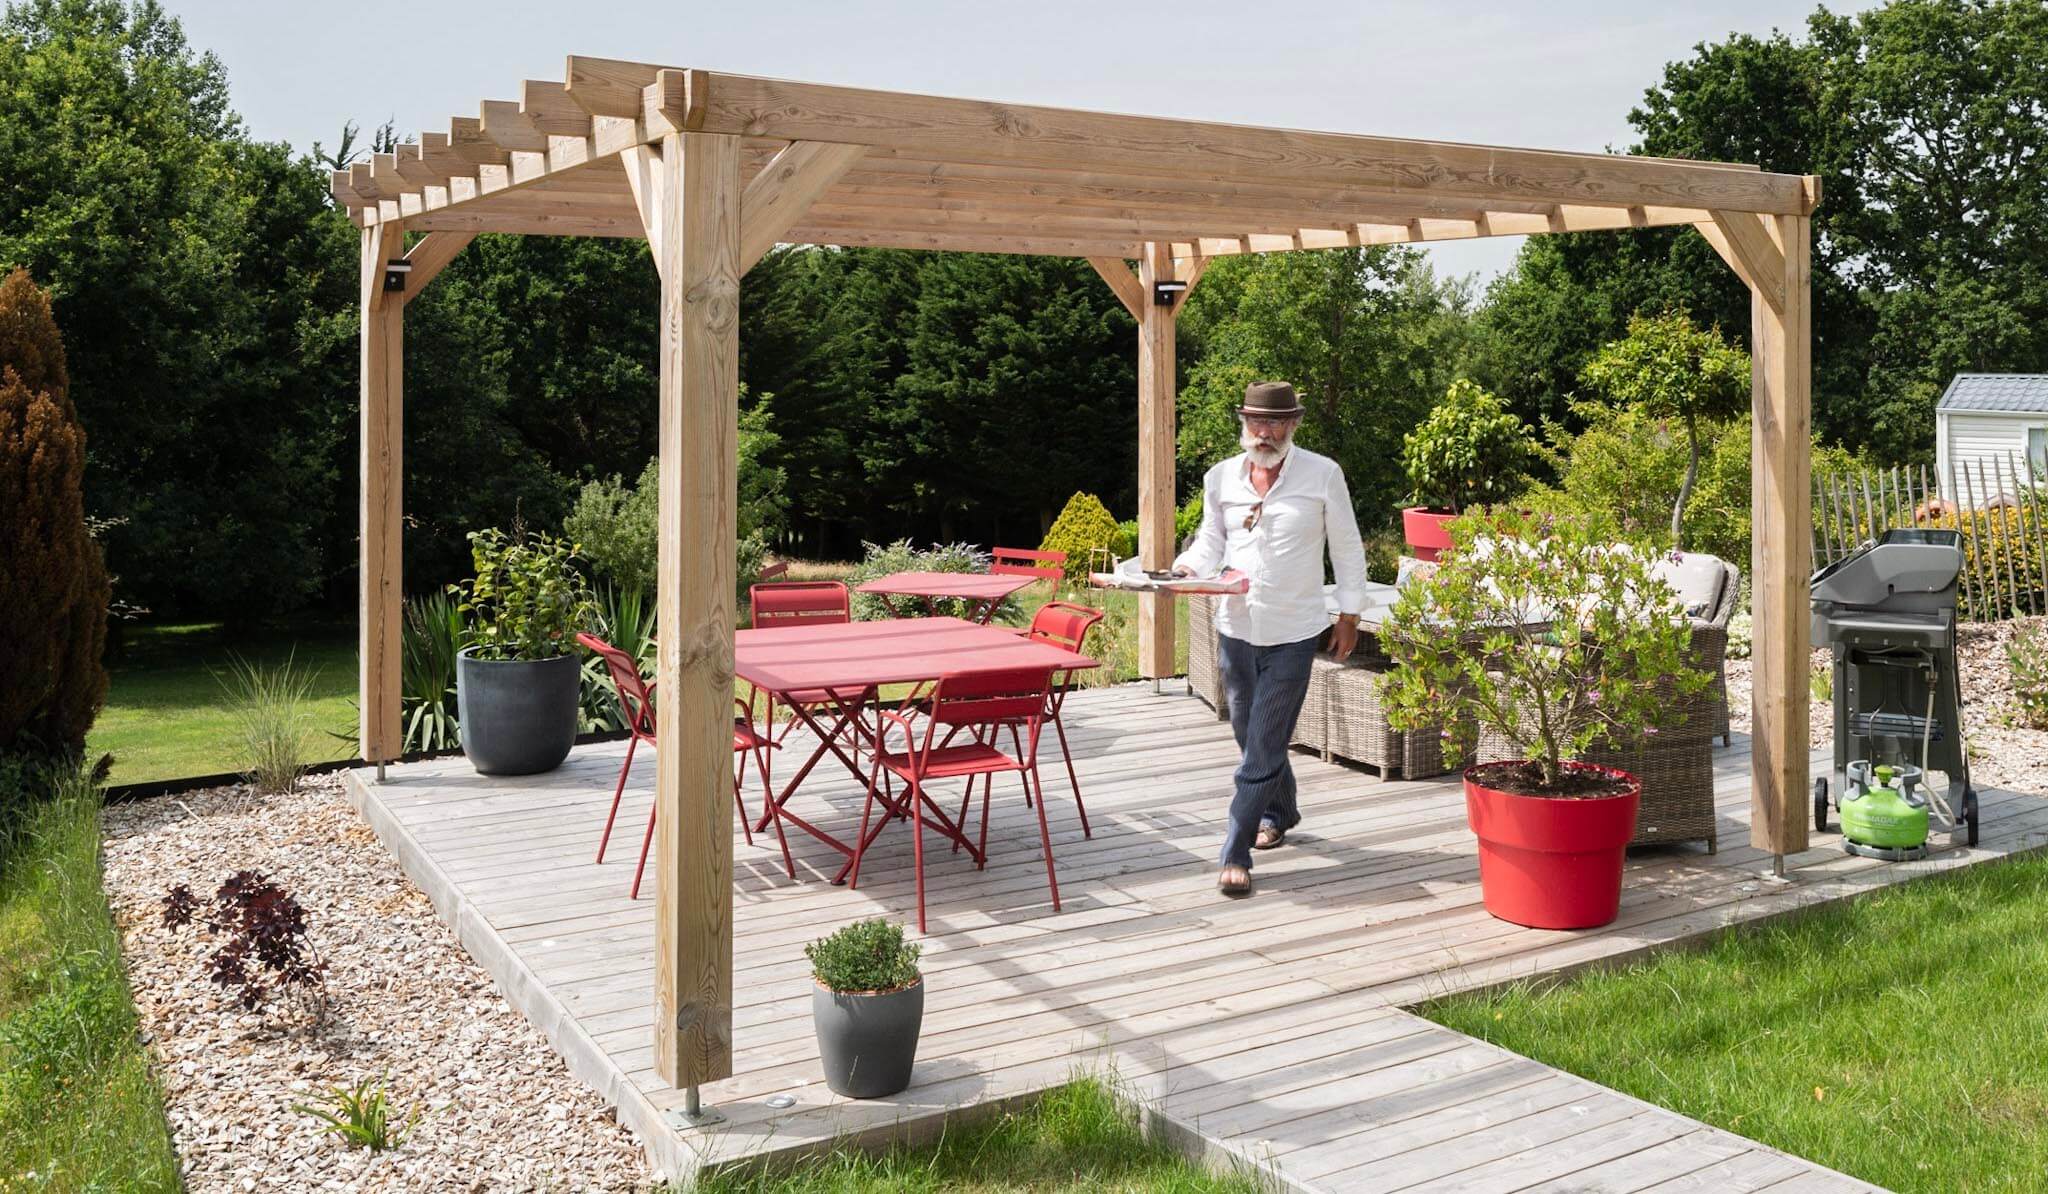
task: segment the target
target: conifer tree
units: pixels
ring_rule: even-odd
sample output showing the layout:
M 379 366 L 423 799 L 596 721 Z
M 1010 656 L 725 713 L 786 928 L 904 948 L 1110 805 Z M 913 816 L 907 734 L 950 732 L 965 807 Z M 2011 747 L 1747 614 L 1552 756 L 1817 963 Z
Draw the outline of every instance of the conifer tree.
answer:
M 85 522 L 82 486 L 86 441 L 69 398 L 65 355 L 48 296 L 19 268 L 0 283 L 0 610 L 7 610 L 6 633 L 0 635 L 0 754 L 78 754 L 104 698 L 107 680 L 102 660 L 110 586 L 102 555 Z

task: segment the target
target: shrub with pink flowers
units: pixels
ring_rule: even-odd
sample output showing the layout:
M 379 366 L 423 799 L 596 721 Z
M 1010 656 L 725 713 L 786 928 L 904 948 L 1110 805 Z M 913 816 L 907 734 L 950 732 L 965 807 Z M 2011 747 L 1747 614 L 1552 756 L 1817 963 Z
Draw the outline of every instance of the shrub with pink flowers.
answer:
M 1539 789 L 1558 789 L 1567 763 L 1603 737 L 1621 741 L 1676 725 L 1675 701 L 1656 692 L 1661 677 L 1676 676 L 1679 696 L 1695 695 L 1711 681 L 1690 659 L 1690 626 L 1674 591 L 1651 572 L 1652 557 L 1618 542 L 1598 517 L 1539 517 L 1506 510 L 1483 510 L 1450 523 L 1453 544 L 1433 574 L 1407 584 L 1381 633 L 1382 647 L 1397 666 L 1388 673 L 1383 694 L 1392 724 L 1407 731 L 1445 725 L 1447 758 L 1468 757 L 1482 728 L 1511 741 L 1540 773 Z

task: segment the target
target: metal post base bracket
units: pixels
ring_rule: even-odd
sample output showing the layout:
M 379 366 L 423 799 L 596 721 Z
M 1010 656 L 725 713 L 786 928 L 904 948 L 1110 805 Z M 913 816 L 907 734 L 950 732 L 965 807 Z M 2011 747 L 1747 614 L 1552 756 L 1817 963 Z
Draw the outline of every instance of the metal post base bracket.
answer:
M 685 1102 L 683 1107 L 669 1110 L 663 1114 L 664 1123 L 673 1129 L 700 1128 L 724 1122 L 726 1117 L 715 1110 L 702 1106 L 698 1087 L 693 1084 L 685 1087 Z

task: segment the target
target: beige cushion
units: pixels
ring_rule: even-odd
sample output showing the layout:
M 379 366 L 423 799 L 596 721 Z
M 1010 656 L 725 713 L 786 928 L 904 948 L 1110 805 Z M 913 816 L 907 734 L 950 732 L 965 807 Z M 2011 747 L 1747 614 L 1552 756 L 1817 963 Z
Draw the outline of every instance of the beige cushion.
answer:
M 1665 553 L 1652 566 L 1652 574 L 1663 580 L 1673 588 L 1688 615 L 1694 617 L 1707 617 L 1719 606 L 1727 571 L 1725 563 L 1717 557 L 1701 553 Z

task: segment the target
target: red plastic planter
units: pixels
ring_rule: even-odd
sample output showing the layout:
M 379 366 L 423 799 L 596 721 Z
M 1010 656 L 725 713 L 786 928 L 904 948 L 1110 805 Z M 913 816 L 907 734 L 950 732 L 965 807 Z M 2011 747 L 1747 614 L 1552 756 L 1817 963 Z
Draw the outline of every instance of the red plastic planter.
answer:
M 1453 545 L 1446 526 L 1456 515 L 1423 507 L 1403 508 L 1404 537 L 1417 559 L 1432 562 L 1438 559 L 1439 552 Z
M 1640 781 L 1629 773 L 1590 764 L 1567 763 L 1574 770 L 1599 772 L 1627 781 L 1629 790 L 1616 796 L 1581 799 L 1543 798 L 1500 791 L 1475 783 L 1468 768 L 1464 780 L 1469 824 L 1478 837 L 1482 891 L 1485 908 L 1495 917 L 1529 927 L 1549 929 L 1589 928 L 1607 924 L 1617 916 L 1626 845 L 1634 835 L 1640 797 Z

